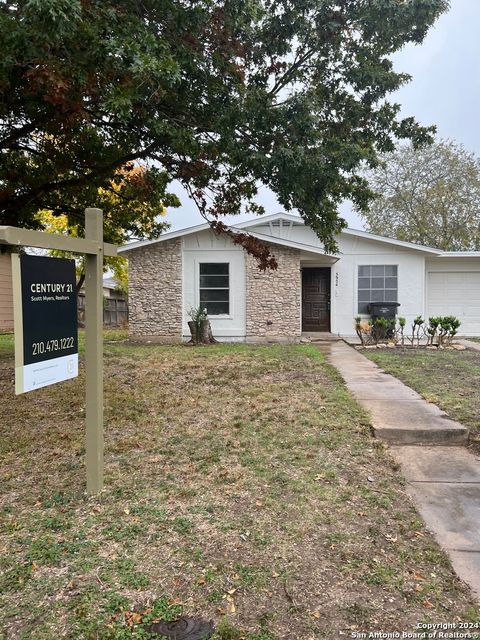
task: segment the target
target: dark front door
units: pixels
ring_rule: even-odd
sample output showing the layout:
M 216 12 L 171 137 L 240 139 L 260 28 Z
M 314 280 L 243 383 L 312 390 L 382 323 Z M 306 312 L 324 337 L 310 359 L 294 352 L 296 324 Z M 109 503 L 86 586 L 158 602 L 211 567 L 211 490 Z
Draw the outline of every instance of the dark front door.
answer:
M 302 271 L 302 331 L 330 331 L 330 268 L 304 268 Z

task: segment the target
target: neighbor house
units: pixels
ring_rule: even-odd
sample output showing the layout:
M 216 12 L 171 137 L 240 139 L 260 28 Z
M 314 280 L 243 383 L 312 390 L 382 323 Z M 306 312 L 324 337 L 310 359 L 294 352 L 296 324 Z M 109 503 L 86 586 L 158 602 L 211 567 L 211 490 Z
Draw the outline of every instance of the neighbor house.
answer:
M 0 332 L 13 331 L 13 294 L 12 281 L 11 258 L 10 253 L 0 253 Z
M 216 234 L 205 224 L 164 234 L 157 240 L 136 242 L 120 249 L 121 254 L 129 259 L 129 287 L 130 331 L 133 336 L 173 342 L 189 338 L 189 310 L 200 305 L 207 309 L 214 335 L 218 340 L 245 341 L 298 341 L 305 332 L 329 332 L 345 336 L 354 335 L 353 320 L 356 315 L 368 317 L 368 305 L 372 302 L 399 302 L 398 315 L 405 317 L 409 324 L 415 316 L 456 315 L 462 322 L 460 334 L 470 336 L 480 336 L 480 252 L 448 252 L 346 228 L 337 237 L 338 253 L 326 254 L 318 237 L 298 216 L 281 213 L 261 217 L 231 227 L 247 233 L 267 243 L 278 262 L 278 270 L 261 272 L 254 259 L 228 237 Z

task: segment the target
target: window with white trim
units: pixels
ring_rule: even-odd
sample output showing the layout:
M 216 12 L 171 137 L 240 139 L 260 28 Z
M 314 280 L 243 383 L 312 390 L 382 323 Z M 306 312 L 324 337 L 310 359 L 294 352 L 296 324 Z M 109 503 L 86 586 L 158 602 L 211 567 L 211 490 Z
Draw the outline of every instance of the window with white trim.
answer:
M 369 303 L 374 302 L 398 302 L 398 269 L 397 265 L 363 265 L 358 267 L 358 313 L 365 314 L 369 314 L 368 307 Z
M 207 310 L 208 316 L 229 315 L 230 311 L 230 293 L 229 270 L 229 263 L 200 263 L 199 268 L 199 292 L 200 306 Z

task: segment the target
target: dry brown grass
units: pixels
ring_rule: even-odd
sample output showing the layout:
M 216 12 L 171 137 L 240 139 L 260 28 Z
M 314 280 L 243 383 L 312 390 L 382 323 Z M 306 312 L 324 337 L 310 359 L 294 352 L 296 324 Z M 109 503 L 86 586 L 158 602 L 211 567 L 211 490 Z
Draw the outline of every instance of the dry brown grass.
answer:
M 83 420 L 83 372 L 80 379 L 14 398 L 12 360 L 8 344 L 0 358 L 2 491 L 1 574 L 3 627 L 7 639 L 124 638 L 123 610 L 143 609 L 163 596 L 181 604 L 186 612 L 226 621 L 238 629 L 238 635 L 224 623 L 218 638 L 241 637 L 260 640 L 350 637 L 352 630 L 413 630 L 418 622 L 477 618 L 478 611 L 467 588 L 455 577 L 446 558 L 429 535 L 404 492 L 402 480 L 382 446 L 371 438 L 367 419 L 314 347 L 260 347 L 220 345 L 206 348 L 136 346 L 118 343 L 106 345 L 106 490 L 97 498 L 84 497 Z

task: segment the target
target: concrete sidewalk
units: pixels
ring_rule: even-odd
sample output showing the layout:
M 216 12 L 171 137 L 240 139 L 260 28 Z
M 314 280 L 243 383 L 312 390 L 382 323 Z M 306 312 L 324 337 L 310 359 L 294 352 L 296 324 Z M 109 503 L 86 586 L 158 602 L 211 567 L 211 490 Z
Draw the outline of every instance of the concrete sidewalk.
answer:
M 459 339 L 455 341 L 469 349 L 475 350 L 476 351 L 480 351 L 480 343 L 471 340 L 465 339 Z
M 468 428 L 451 419 L 435 405 L 427 402 L 417 393 L 393 376 L 387 374 L 374 363 L 344 342 L 320 343 L 316 345 L 327 357 L 328 361 L 338 369 L 349 389 L 361 405 L 371 414 L 374 431 L 376 436 L 393 444 L 403 445 L 414 444 L 430 444 L 457 445 L 466 443 L 468 439 Z
M 391 453 L 401 466 L 403 474 L 408 482 L 408 491 L 428 527 L 449 556 L 456 573 L 468 584 L 480 600 L 480 460 L 460 446 L 452 446 L 466 442 L 469 432 L 464 426 L 452 420 L 436 406 L 425 401 L 421 396 L 394 377 L 387 374 L 357 351 L 344 343 L 325 343 L 316 346 L 326 355 L 328 362 L 337 368 L 344 379 L 348 388 L 370 415 L 375 435 L 392 443 Z
M 473 590 L 480 600 L 480 461 L 462 447 L 413 447 L 392 447 L 391 452 L 401 466 L 403 474 L 409 483 L 408 490 L 425 522 L 441 546 L 447 551 L 455 571 Z

